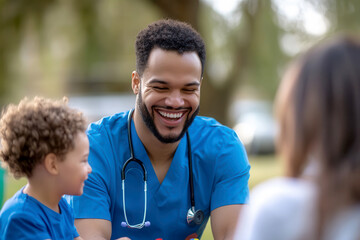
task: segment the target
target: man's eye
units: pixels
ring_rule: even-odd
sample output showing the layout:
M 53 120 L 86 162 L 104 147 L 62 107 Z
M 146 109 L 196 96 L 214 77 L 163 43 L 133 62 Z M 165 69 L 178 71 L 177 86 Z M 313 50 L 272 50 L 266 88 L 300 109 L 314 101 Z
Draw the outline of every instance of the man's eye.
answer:
M 167 88 L 165 87 L 160 87 L 154 86 L 153 89 L 160 90 L 167 90 Z
M 188 93 L 194 92 L 198 89 L 183 89 L 184 92 L 190 92 Z

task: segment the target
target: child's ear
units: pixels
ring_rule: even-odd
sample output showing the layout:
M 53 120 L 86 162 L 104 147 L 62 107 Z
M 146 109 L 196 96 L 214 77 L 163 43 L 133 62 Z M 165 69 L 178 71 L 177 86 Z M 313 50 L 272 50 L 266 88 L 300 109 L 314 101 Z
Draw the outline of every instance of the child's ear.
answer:
M 45 156 L 44 163 L 45 168 L 49 173 L 53 175 L 57 175 L 59 171 L 58 163 L 59 159 L 58 158 L 54 153 L 50 153 Z

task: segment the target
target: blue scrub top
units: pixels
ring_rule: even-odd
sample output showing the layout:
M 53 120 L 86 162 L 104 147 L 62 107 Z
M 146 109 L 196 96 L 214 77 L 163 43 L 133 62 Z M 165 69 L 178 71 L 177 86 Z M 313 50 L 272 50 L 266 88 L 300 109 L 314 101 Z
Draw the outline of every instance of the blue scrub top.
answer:
M 225 205 L 246 203 L 249 195 L 248 183 L 250 166 L 248 162 L 245 149 L 234 131 L 220 124 L 212 118 L 202 117 L 196 117 L 189 130 L 192 151 L 193 177 L 194 181 L 195 209 L 201 209 L 205 215 L 205 221 L 200 226 L 189 226 L 186 220 L 187 212 L 191 205 L 190 200 L 189 173 L 187 151 L 187 140 L 185 135 L 181 140 L 175 153 L 173 160 L 165 178 L 160 184 L 144 147 L 136 132 L 135 125 L 131 123 L 133 144 L 135 157 L 143 162 L 148 174 L 147 187 L 147 210 L 146 221 L 150 221 L 151 226 L 140 229 L 123 228 L 120 223 L 124 221 L 123 202 L 121 180 L 121 170 L 124 162 L 130 158 L 127 124 L 128 112 L 123 112 L 103 119 L 90 125 L 87 131 L 90 143 L 90 149 L 89 162 L 92 167 L 92 172 L 85 184 L 83 196 L 73 196 L 73 203 L 75 218 L 93 218 L 110 220 L 112 224 L 112 240 L 124 236 L 129 237 L 133 240 L 140 239 L 188 239 L 192 237 L 201 237 L 212 210 Z M 126 169 L 125 187 L 126 213 L 130 224 L 137 224 L 142 222 L 144 211 L 144 188 L 143 173 L 139 165 L 131 162 Z
M 74 225 L 74 218 L 72 210 L 64 198 L 61 198 L 59 205 L 60 213 L 55 212 L 34 198 L 28 195 L 23 193 L 23 187 L 8 200 L 6 202 L 2 208 L 0 214 L 0 240 L 21 239 L 33 240 L 46 239 L 55 239 L 72 240 L 79 236 L 79 235 Z

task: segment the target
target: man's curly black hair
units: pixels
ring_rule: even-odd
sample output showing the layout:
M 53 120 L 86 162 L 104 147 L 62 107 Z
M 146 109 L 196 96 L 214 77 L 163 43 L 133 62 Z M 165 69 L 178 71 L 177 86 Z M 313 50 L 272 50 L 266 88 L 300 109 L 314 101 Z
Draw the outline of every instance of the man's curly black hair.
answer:
M 136 67 L 138 73 L 141 77 L 146 67 L 148 59 L 151 51 L 156 47 L 166 50 L 171 50 L 176 51 L 181 54 L 185 52 L 196 52 L 200 59 L 202 67 L 202 73 L 203 75 L 205 62 L 206 54 L 204 41 L 200 35 L 190 24 L 170 19 L 162 19 L 164 20 L 159 20 L 149 25 L 137 35 L 135 46 L 136 48 Z

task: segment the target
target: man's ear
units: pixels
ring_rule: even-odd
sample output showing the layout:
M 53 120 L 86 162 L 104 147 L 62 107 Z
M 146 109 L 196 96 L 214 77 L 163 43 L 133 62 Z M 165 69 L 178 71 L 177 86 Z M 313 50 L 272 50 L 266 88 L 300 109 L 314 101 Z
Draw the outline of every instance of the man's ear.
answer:
M 139 74 L 135 71 L 133 71 L 132 74 L 132 87 L 134 94 L 138 94 L 140 89 L 140 78 Z
M 44 161 L 44 166 L 47 171 L 51 174 L 53 175 L 57 175 L 59 171 L 59 167 L 58 165 L 59 159 L 54 153 L 50 153 L 46 155 Z

